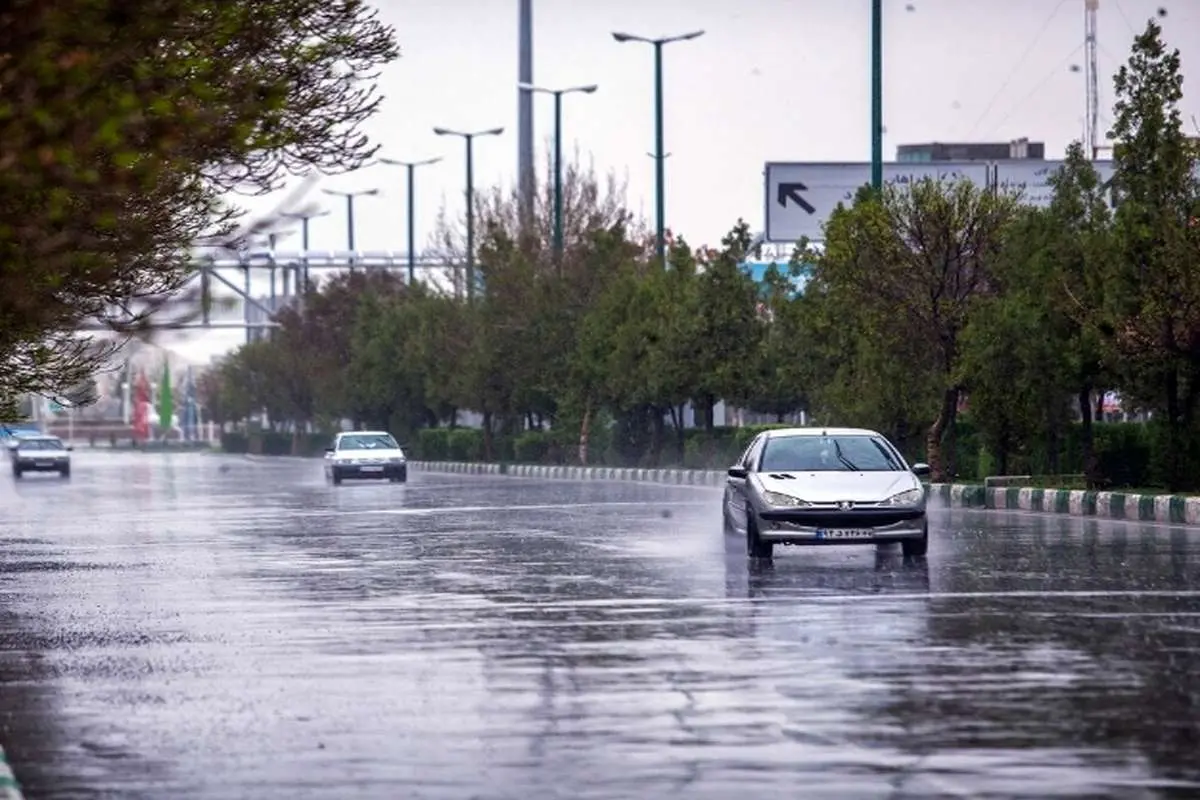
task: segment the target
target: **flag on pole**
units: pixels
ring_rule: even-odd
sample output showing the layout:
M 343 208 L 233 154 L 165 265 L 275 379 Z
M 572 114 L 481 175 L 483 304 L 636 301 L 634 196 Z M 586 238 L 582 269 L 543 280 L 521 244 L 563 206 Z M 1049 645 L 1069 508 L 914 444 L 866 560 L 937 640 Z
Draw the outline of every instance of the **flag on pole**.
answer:
M 195 441 L 199 439 L 199 420 L 195 381 L 193 368 L 190 364 L 185 371 L 183 398 L 183 409 L 179 419 L 185 441 Z
M 168 436 L 171 429 L 175 410 L 169 365 L 168 361 L 164 358 L 158 396 L 159 435 L 164 441 Z
M 148 381 L 144 372 L 139 370 L 136 379 L 133 392 L 132 412 L 132 426 L 134 437 L 137 441 L 143 442 L 149 439 L 149 421 L 150 389 Z

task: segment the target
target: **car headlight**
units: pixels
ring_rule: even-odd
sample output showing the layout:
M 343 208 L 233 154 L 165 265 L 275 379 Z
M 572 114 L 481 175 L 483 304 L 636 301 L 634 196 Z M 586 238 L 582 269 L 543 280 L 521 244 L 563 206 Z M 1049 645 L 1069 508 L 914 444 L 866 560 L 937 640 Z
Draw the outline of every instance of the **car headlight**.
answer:
M 403 457 L 393 457 L 388 459 L 389 463 L 399 464 L 404 463 L 406 459 Z
M 789 495 L 781 493 L 769 491 L 762 491 L 762 498 L 770 505 L 780 507 L 810 507 L 812 504 L 799 498 Z
M 883 502 L 883 505 L 917 505 L 924 497 L 925 490 L 922 488 L 914 488 L 897 494 L 890 497 Z

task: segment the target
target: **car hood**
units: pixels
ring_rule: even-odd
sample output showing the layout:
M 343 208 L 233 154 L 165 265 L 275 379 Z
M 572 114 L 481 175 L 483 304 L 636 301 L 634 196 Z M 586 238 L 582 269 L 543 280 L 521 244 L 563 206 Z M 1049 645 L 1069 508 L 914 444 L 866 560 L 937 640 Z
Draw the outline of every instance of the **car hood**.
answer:
M 901 492 L 920 487 L 920 480 L 910 472 L 862 472 L 833 471 L 829 472 L 817 472 L 757 473 L 755 477 L 764 490 L 787 494 L 809 502 L 819 503 L 845 501 L 866 502 L 878 502 Z
M 352 450 L 337 452 L 332 455 L 332 459 L 336 461 L 366 461 L 396 459 L 405 457 L 403 451 L 398 449 L 374 449 L 372 450 Z
M 43 449 L 39 450 L 17 451 L 21 459 L 38 460 L 62 458 L 69 457 L 69 452 L 64 449 Z

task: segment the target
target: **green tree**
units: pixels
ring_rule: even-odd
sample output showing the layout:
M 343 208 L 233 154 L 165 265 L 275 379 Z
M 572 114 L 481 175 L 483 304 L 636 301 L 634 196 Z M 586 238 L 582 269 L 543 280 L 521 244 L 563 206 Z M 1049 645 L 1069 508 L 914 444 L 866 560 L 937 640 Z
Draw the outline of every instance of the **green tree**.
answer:
M 861 339 L 862 349 L 851 361 L 855 373 L 844 377 L 845 384 L 873 386 L 876 394 L 889 388 L 888 382 L 878 378 L 904 369 L 937 385 L 935 411 L 925 437 L 925 450 L 936 481 L 953 475 L 953 462 L 943 454 L 943 438 L 955 425 L 962 387 L 959 379 L 960 339 L 976 302 L 992 290 L 992 270 L 1017 207 L 1014 198 L 996 194 L 965 180 L 947 183 L 926 179 L 904 189 L 889 185 L 880 195 L 863 191 L 852 207 L 835 210 L 825 230 L 825 251 L 820 258 L 820 276 L 836 303 L 824 306 L 827 313 L 842 313 L 856 322 L 853 335 Z
M 740 267 L 750 252 L 751 235 L 748 224 L 740 219 L 737 224 L 722 240 L 722 250 L 702 253 L 701 270 L 696 279 L 696 324 L 687 333 L 693 340 L 694 356 L 688 364 L 699 378 L 693 405 L 704 429 L 710 432 L 714 429 L 714 404 L 721 399 L 734 403 L 744 403 L 751 398 L 756 357 L 759 353 L 763 327 L 758 314 L 758 289 L 753 280 Z
M 1196 406 L 1200 395 L 1200 276 L 1196 269 L 1200 235 L 1193 221 L 1200 203 L 1196 153 L 1186 140 L 1179 108 L 1183 84 L 1179 50 L 1169 50 L 1161 39 L 1161 29 L 1153 19 L 1135 41 L 1130 58 L 1113 79 L 1117 99 L 1111 136 L 1114 142 L 1114 188 L 1118 202 L 1115 217 L 1115 233 L 1118 256 L 1106 278 L 1106 330 L 1123 365 L 1122 386 L 1131 397 L 1160 412 L 1165 430 L 1165 462 L 1161 467 L 1166 485 L 1175 490 L 1194 483 L 1197 464 Z
M 392 32 L 362 3 L 317 0 L 54 0 L 49 2 L 18 1 L 0 10 L 0 190 L 6 222 L 0 229 L 0 355 L 0 403 L 22 392 L 62 393 L 109 358 L 114 347 L 72 335 L 82 322 L 97 319 L 122 330 L 140 328 L 139 302 L 175 293 L 190 275 L 189 250 L 207 234 L 226 236 L 235 213 L 219 200 L 227 189 L 267 190 L 287 172 L 356 168 L 374 152 L 358 129 L 379 103 L 370 85 L 374 69 L 397 55 Z

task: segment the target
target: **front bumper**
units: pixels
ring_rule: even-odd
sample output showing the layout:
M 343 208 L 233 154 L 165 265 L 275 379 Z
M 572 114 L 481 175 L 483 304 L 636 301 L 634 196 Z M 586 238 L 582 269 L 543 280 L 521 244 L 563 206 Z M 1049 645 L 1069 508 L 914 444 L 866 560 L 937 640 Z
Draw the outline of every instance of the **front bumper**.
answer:
M 762 540 L 775 543 L 804 545 L 861 544 L 883 543 L 920 538 L 925 535 L 926 512 L 924 508 L 872 508 L 847 511 L 769 508 L 758 511 L 758 534 Z
M 56 472 L 69 469 L 71 462 L 67 459 L 33 459 L 21 458 L 15 460 L 16 466 L 23 472 Z
M 333 476 L 345 480 L 360 479 L 364 480 L 399 479 L 407 479 L 407 465 L 405 461 L 398 463 L 331 464 L 330 468 Z

